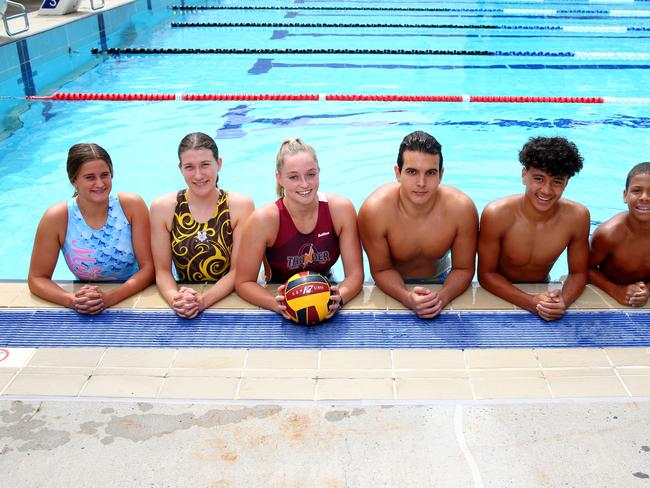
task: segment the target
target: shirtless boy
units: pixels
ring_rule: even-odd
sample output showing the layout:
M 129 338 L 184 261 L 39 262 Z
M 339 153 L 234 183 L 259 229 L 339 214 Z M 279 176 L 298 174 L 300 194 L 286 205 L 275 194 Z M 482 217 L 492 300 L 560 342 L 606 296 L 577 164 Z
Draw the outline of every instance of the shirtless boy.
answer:
M 650 161 L 635 165 L 628 174 L 623 195 L 629 210 L 616 215 L 599 226 L 592 236 L 589 277 L 591 282 L 609 294 L 621 304 L 640 308 L 648 302 L 650 283 Z
M 469 197 L 453 187 L 440 184 L 443 174 L 443 158 L 439 142 L 427 133 L 417 131 L 406 136 L 400 145 L 395 172 L 397 182 L 383 185 L 370 195 L 360 208 L 358 220 L 362 242 L 369 260 L 371 273 L 378 287 L 386 293 L 414 311 L 421 318 L 435 318 L 449 302 L 468 288 L 474 275 L 478 222 L 477 208 Z M 444 283 L 440 290 L 434 291 L 422 285 L 407 289 L 406 283 Z
M 582 168 L 583 160 L 574 144 L 561 137 L 536 137 L 529 140 L 518 154 L 522 166 L 522 181 L 526 188 L 524 195 L 513 195 L 490 203 L 484 208 L 481 218 L 478 251 L 478 279 L 482 287 L 494 294 L 549 321 L 559 319 L 570 304 L 574 302 L 583 291 L 587 281 L 589 252 L 588 239 L 590 219 L 587 208 L 577 203 L 561 198 L 570 178 Z M 546 282 L 549 278 L 549 272 L 559 256 L 567 248 L 568 275 L 562 289 L 531 295 L 514 286 L 512 282 Z

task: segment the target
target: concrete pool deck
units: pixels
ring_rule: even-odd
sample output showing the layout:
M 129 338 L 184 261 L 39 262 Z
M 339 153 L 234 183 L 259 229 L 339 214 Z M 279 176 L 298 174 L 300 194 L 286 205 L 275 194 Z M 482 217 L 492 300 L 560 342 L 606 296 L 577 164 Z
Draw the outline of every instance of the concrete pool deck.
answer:
M 0 396 L 15 398 L 49 396 L 79 398 L 103 397 L 172 400 L 294 400 L 307 401 L 340 400 L 405 401 L 543 399 L 613 397 L 623 399 L 650 396 L 650 348 L 615 347 L 597 348 L 409 349 L 345 349 L 175 348 L 94 347 L 90 348 L 8 348 L 0 359 Z M 449 304 L 447 310 L 475 310 L 510 311 L 516 308 L 475 286 Z M 30 295 L 26 283 L 0 283 L 0 308 L 51 308 L 55 306 Z M 403 306 L 371 285 L 366 285 L 363 292 L 345 307 L 352 311 L 385 310 L 404 311 Z M 151 287 L 120 304 L 118 308 L 137 310 L 169 310 L 155 288 Z M 616 304 L 595 287 L 589 286 L 571 310 L 619 309 Z M 218 309 L 257 310 L 233 294 L 218 305 Z M 528 291 L 539 291 L 551 285 L 520 285 Z M 74 288 L 77 284 L 67 283 L 66 287 Z

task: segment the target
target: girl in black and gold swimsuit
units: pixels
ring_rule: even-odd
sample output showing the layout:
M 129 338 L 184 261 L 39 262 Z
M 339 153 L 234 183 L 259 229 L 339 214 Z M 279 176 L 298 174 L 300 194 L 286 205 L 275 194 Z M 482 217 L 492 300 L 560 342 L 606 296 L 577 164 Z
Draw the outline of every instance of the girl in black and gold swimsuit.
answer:
M 171 229 L 171 243 L 172 257 L 179 281 L 184 282 L 216 282 L 230 270 L 233 236 L 228 205 L 228 193 L 219 189 L 219 199 L 213 215 L 210 219 L 203 223 L 197 222 L 191 214 L 186 195 L 187 190 L 180 190 L 177 194 L 176 204 Z
M 234 273 L 233 264 L 238 251 L 241 226 L 253 210 L 252 200 L 244 195 L 233 192 L 227 192 L 217 187 L 218 174 L 222 164 L 215 141 L 204 133 L 193 133 L 186 136 L 181 142 L 178 150 L 179 166 L 188 188 L 155 199 L 151 206 L 152 242 L 157 285 L 161 294 L 173 310 L 182 318 L 193 318 L 203 310 L 234 291 Z M 178 286 L 177 281 L 181 283 L 209 283 L 213 285 L 197 289 L 189 286 Z

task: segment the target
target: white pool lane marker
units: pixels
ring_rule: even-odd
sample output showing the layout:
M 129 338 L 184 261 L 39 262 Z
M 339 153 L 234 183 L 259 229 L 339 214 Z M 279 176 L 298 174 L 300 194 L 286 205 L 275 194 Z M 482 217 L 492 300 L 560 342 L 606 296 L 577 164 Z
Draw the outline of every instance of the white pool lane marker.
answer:
M 454 428 L 459 447 L 465 458 L 470 468 L 475 488 L 484 488 L 484 486 L 477 463 L 467 445 L 463 429 L 463 416 L 462 405 L 458 404 L 455 406 L 454 417 Z

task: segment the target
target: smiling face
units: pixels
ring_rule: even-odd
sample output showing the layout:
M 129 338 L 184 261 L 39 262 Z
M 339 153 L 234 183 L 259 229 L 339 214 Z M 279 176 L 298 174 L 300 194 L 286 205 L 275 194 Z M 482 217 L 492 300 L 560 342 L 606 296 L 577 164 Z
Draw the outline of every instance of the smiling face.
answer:
M 192 193 L 198 196 L 205 196 L 215 190 L 218 172 L 221 167 L 221 157 L 216 161 L 213 152 L 208 149 L 189 149 L 181 152 L 179 166 L 188 188 Z
M 77 193 L 79 199 L 94 203 L 104 203 L 108 201 L 108 197 L 112 188 L 112 178 L 110 169 L 106 161 L 99 159 L 95 159 L 83 163 L 72 183 Z
M 415 204 L 423 204 L 428 202 L 435 197 L 438 188 L 443 174 L 439 169 L 440 156 L 422 152 L 408 150 L 403 152 L 403 163 L 401 171 L 397 165 L 395 167 L 395 175 L 400 184 L 400 194 L 405 198 Z
M 319 186 L 319 167 L 313 156 L 309 152 L 301 151 L 293 154 L 285 156 L 282 166 L 276 173 L 277 182 L 284 190 L 285 197 L 298 203 L 309 203 L 316 199 Z
M 628 206 L 630 215 L 639 220 L 646 222 L 650 222 L 650 174 L 638 174 L 630 178 L 628 187 L 624 192 L 624 201 Z
M 526 186 L 525 197 L 535 210 L 542 212 L 546 212 L 554 208 L 554 207 L 560 199 L 568 183 L 568 176 L 554 176 L 538 168 L 532 166 L 528 169 L 522 169 L 522 183 Z

